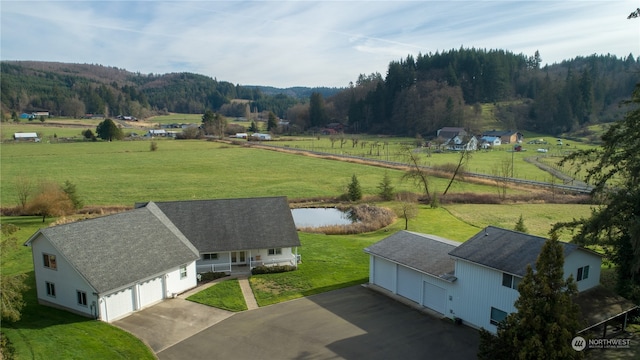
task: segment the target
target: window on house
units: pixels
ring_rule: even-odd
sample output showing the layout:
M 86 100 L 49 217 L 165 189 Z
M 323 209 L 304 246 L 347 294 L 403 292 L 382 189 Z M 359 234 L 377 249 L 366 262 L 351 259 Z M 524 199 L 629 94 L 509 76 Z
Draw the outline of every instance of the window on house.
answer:
M 44 253 L 43 256 L 44 266 L 47 268 L 51 269 L 56 270 L 57 268 L 56 256 L 54 255 Z
M 580 268 L 579 267 L 577 273 L 577 277 L 576 281 L 580 281 L 588 278 L 589 274 L 589 267 L 588 265 Z
M 505 273 L 503 273 L 502 285 L 517 290 L 518 286 L 518 285 L 522 279 L 522 278 Z
M 491 312 L 490 323 L 494 325 L 498 325 L 500 322 L 504 321 L 507 316 L 507 313 L 501 310 L 491 307 Z
M 282 254 L 282 249 L 280 248 L 275 248 L 271 249 L 268 249 L 268 254 L 271 255 L 278 255 Z
M 86 292 L 78 290 L 77 291 L 77 300 L 78 304 L 83 306 L 87 306 L 87 299 Z
M 202 259 L 205 260 L 217 260 L 218 258 L 218 254 L 216 253 L 204 253 L 206 254 L 202 254 Z
M 55 286 L 55 284 L 54 283 L 46 282 L 46 293 L 47 295 L 52 297 L 56 297 Z
M 186 266 L 182 266 L 181 268 L 180 266 L 180 278 L 182 279 L 187 277 L 187 268 Z

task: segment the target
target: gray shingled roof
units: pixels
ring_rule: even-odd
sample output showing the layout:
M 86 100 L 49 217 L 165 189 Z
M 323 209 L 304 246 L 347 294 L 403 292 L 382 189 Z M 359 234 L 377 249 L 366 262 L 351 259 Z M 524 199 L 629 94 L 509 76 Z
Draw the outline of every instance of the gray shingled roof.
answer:
M 286 197 L 264 197 L 260 198 L 201 200 L 162 202 L 155 203 L 200 252 L 214 252 L 300 246 L 300 242 Z
M 455 269 L 455 262 L 448 254 L 457 247 L 459 243 L 446 239 L 432 235 L 422 234 L 406 231 L 400 231 L 372 245 L 365 249 L 367 253 L 387 259 L 437 277 L 443 277 L 450 280 L 446 275 L 452 273 Z
M 146 207 L 112 215 L 43 229 L 34 234 L 27 244 L 33 240 L 40 234 L 44 235 L 66 260 L 70 262 L 98 293 L 102 293 L 117 289 L 176 267 L 186 264 L 199 258 L 198 252 L 185 237 L 153 203 L 149 203 Z
M 545 238 L 540 237 L 505 229 L 490 226 L 481 231 L 452 251 L 449 255 L 462 259 L 479 264 L 514 275 L 525 276 L 527 265 L 531 265 L 534 270 L 537 258 L 546 240 Z M 564 255 L 565 257 L 580 247 L 576 244 L 564 243 L 561 242 L 564 248 Z

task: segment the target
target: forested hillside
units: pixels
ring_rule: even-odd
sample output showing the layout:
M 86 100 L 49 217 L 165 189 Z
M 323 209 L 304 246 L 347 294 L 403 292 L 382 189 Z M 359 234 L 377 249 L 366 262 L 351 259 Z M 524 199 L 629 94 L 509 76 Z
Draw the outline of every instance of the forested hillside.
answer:
M 251 110 L 264 111 L 272 111 L 281 117 L 285 115 L 286 109 L 299 101 L 294 97 L 282 95 L 266 95 L 254 87 L 244 87 L 202 75 L 190 73 L 150 74 L 133 73 L 119 68 L 99 65 L 20 61 L 5 62 L 1 62 L 1 92 L 3 117 L 8 113 L 35 110 L 46 110 L 58 116 L 82 117 L 86 114 L 103 114 L 107 116 L 127 115 L 143 118 L 156 114 L 169 112 L 190 113 L 202 113 L 207 109 L 218 111 L 225 110 L 227 116 L 245 116 L 246 106 L 233 106 L 231 99 L 243 99 L 252 101 Z
M 538 53 L 529 57 L 500 50 L 461 49 L 413 57 L 391 62 L 384 78 L 379 74 L 361 75 L 352 87 L 329 99 L 328 106 L 333 112 L 330 117 L 346 121 L 359 131 L 413 136 L 417 134 L 430 135 L 443 126 L 458 126 L 477 131 L 481 110 L 480 103 L 495 103 L 498 117 L 504 128 L 536 131 L 544 133 L 557 134 L 578 129 L 581 125 L 618 120 L 623 110 L 618 108 L 619 101 L 629 97 L 635 85 L 640 79 L 640 60 L 630 55 L 624 59 L 609 55 L 597 55 L 577 58 L 541 68 L 542 59 Z
M 505 129 L 528 130 L 555 135 L 579 129 L 584 125 L 615 121 L 625 112 L 617 106 L 620 101 L 629 97 L 635 84 L 640 81 L 640 61 L 631 54 L 625 58 L 608 55 L 580 57 L 543 67 L 541 54 L 527 56 L 502 50 L 466 49 L 462 48 L 391 61 L 384 76 L 378 73 L 360 76 L 348 89 L 316 88 L 275 89 L 267 86 L 241 86 L 194 73 L 142 74 L 100 65 L 21 61 L 1 62 L 1 94 L 3 119 L 9 119 L 9 114 L 33 110 L 47 110 L 56 115 L 79 117 L 91 112 L 109 116 L 128 115 L 140 118 L 169 112 L 202 113 L 208 109 L 233 117 L 245 116 L 248 111 L 273 111 L 278 117 L 288 119 L 296 131 L 323 127 L 330 123 L 342 123 L 348 131 L 396 135 L 432 137 L 437 129 L 446 126 L 464 127 L 474 132 L 482 129 L 482 103 L 491 103 L 496 111 L 493 115 Z M 242 102 L 232 102 L 233 99 L 249 100 Z

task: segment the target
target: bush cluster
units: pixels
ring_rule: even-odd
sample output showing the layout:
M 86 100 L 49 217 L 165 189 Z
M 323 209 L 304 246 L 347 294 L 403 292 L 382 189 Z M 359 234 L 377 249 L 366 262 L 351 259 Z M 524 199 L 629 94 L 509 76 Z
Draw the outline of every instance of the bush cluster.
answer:
M 268 266 L 262 265 L 256 267 L 252 269 L 251 273 L 254 275 L 261 274 L 267 274 L 287 272 L 296 270 L 296 267 L 291 265 L 280 265 Z
M 220 278 L 227 276 L 227 274 L 223 272 L 207 272 L 205 273 L 201 273 L 201 282 L 207 282 L 219 279 Z

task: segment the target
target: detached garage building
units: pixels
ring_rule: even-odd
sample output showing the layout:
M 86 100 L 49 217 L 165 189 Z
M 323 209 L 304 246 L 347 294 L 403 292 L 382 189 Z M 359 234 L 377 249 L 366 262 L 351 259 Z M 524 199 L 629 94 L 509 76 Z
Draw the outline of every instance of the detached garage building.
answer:
M 532 266 L 535 272 L 536 261 L 547 239 L 515 231 L 488 226 L 462 244 L 435 236 L 404 231 L 396 233 L 365 249 L 370 256 L 370 285 L 384 293 L 401 296 L 421 306 L 476 328 L 483 328 L 495 334 L 498 325 L 510 313 L 517 311 L 514 305 L 519 296 L 518 285 L 525 275 L 528 266 Z M 612 295 L 599 285 L 601 262 L 601 255 L 572 243 L 562 243 L 564 255 L 563 271 L 565 279 L 571 276 L 575 279 L 579 293 L 575 300 L 581 307 L 585 322 L 584 331 L 604 326 L 603 338 L 606 334 L 606 323 L 624 318 L 624 324 L 629 313 L 637 308 L 634 304 L 618 297 L 612 302 Z M 593 304 L 599 304 L 594 310 Z
M 398 295 L 402 296 L 419 304 L 444 315 L 450 312 L 449 299 L 452 283 L 456 281 L 454 274 L 456 264 L 449 254 L 459 243 L 432 235 L 428 235 L 405 231 L 400 231 L 365 249 L 366 253 L 370 254 L 370 283 Z
M 196 261 L 199 257 L 199 252 L 159 209 L 155 204 L 151 203 L 145 207 L 109 216 L 41 229 L 24 244 L 32 247 L 37 293 L 39 303 L 68 310 L 83 315 L 110 322 L 196 286 Z

